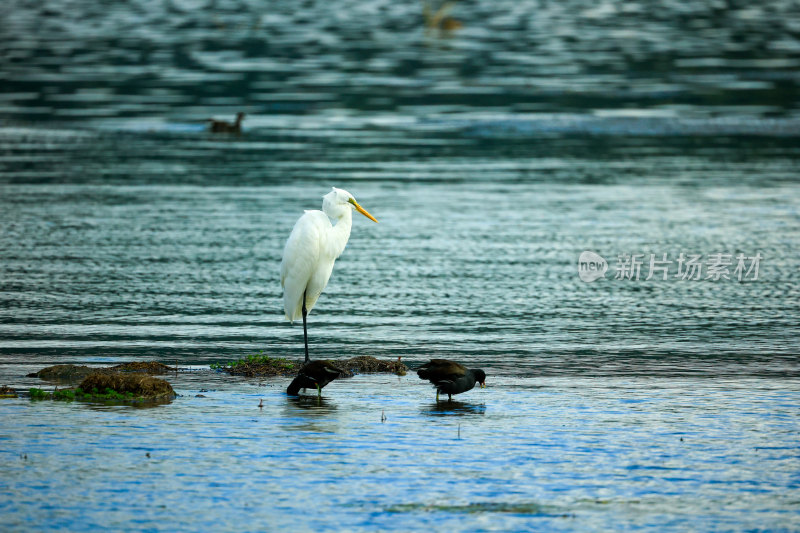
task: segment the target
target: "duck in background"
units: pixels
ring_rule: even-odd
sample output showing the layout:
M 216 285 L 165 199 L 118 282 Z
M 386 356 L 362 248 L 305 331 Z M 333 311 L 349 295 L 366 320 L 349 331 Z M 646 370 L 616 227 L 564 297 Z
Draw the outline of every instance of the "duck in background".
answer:
M 244 112 L 237 112 L 235 123 L 231 123 L 222 120 L 218 120 L 211 118 L 207 119 L 209 126 L 209 130 L 213 133 L 228 133 L 241 134 L 241 125 L 242 121 L 245 116 Z
M 423 0 L 423 14 L 425 26 L 428 31 L 438 32 L 438 37 L 448 37 L 454 31 L 463 27 L 462 22 L 452 17 L 448 16 L 449 11 L 453 8 L 456 2 L 452 1 L 446 2 L 434 13 L 426 0 Z

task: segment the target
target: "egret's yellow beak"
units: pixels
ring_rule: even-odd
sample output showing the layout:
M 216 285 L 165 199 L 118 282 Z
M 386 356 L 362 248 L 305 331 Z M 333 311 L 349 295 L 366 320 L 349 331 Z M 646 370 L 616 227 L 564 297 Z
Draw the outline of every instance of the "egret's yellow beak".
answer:
M 484 382 L 480 384 L 480 388 L 485 388 L 486 386 L 485 382 Z
M 378 223 L 378 222 L 373 216 L 357 203 L 357 201 L 353 198 L 351 198 L 347 201 L 350 203 L 354 206 L 356 210 L 371 220 L 376 223 Z

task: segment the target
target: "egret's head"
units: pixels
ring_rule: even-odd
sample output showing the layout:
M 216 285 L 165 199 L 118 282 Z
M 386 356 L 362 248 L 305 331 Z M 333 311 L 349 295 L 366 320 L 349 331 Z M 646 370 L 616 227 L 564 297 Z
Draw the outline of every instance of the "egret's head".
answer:
M 337 218 L 339 213 L 346 209 L 354 209 L 376 223 L 378 222 L 373 216 L 358 204 L 353 195 L 343 189 L 333 187 L 331 192 L 323 196 L 323 211 L 330 216 Z

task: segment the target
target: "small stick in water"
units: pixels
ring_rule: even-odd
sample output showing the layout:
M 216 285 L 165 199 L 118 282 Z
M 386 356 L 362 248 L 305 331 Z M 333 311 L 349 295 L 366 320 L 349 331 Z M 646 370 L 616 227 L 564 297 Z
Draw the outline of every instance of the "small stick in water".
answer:
M 264 398 L 260 399 L 260 402 L 258 406 L 261 409 L 263 409 L 263 399 Z
M 384 410 L 382 410 L 381 421 L 382 423 L 386 421 L 387 419 L 386 415 Z

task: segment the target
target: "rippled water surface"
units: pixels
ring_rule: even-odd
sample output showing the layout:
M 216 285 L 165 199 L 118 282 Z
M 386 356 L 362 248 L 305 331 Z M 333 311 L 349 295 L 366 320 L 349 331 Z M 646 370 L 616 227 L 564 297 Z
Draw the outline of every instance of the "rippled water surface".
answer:
M 140 409 L 15 400 L 3 402 L 1 510 L 8 529 L 43 528 L 137 530 L 293 530 L 404 531 L 425 528 L 457 530 L 648 530 L 793 529 L 797 522 L 797 409 L 800 399 L 797 380 L 773 382 L 764 379 L 554 378 L 489 377 L 489 387 L 463 395 L 460 402 L 436 404 L 431 389 L 415 377 L 361 376 L 329 385 L 322 401 L 315 397 L 287 398 L 283 390 L 289 380 L 236 382 L 200 372 L 171 379 L 183 396 L 163 407 Z M 201 386 L 211 388 L 197 398 Z
M 54 363 L 108 364 L 137 359 L 175 363 L 185 369 L 170 378 L 180 396 L 172 403 L 148 409 L 0 399 L 0 521 L 11 530 L 438 530 L 794 529 L 800 512 L 798 424 L 800 401 L 800 142 L 800 16 L 796 3 L 686 2 L 457 2 L 450 5 L 451 31 L 426 26 L 421 2 L 134 1 L 118 3 L 7 0 L 0 8 L 0 380 L 19 390 L 55 386 L 23 375 Z M 285 397 L 286 378 L 243 380 L 212 372 L 207 365 L 258 352 L 297 359 L 302 353 L 302 328 L 284 321 L 278 272 L 283 243 L 303 209 L 317 209 L 330 186 L 344 187 L 381 221 L 377 225 L 356 214 L 350 241 L 309 321 L 312 358 L 399 357 L 413 367 L 432 357 L 448 357 L 487 370 L 489 387 L 437 406 L 430 388 L 414 376 L 360 376 L 330 384 L 322 399 Z M 605 278 L 586 284 L 578 275 L 578 257 L 588 249 L 608 260 Z M 246 113 L 242 135 L 212 135 L 205 126 L 208 117 L 231 119 L 238 110 Z M 701 279 L 677 278 L 679 255 L 701 255 Z M 639 279 L 619 279 L 620 255 L 641 258 Z M 708 275 L 713 254 L 728 254 L 731 263 L 720 280 Z M 738 255 L 760 258 L 758 275 L 736 272 Z M 650 275 L 650 256 L 670 259 L 668 279 Z

